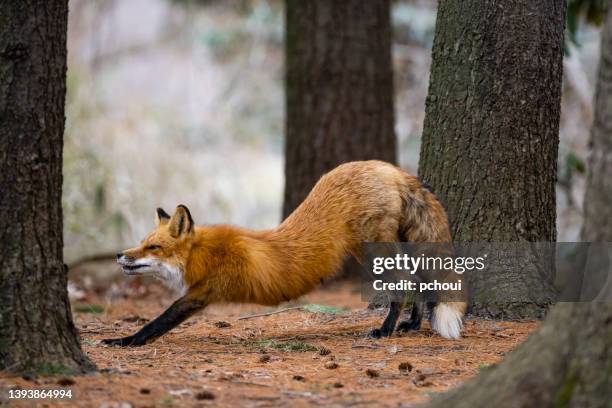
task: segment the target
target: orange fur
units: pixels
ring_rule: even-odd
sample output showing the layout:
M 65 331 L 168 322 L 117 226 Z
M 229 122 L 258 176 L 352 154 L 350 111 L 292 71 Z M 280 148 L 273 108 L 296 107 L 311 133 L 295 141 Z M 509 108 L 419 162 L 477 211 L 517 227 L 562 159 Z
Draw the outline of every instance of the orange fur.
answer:
M 182 271 L 188 297 L 207 297 L 207 302 L 243 302 L 273 305 L 301 296 L 338 271 L 347 257 L 351 255 L 361 259 L 361 242 L 451 242 L 446 213 L 436 198 L 413 176 L 390 164 L 378 161 L 364 161 L 343 164 L 322 177 L 302 204 L 277 228 L 264 231 L 255 231 L 227 225 L 199 226 L 177 237 L 172 236 L 172 229 L 177 213 L 169 220 L 160 220 L 155 231 L 145 238 L 140 246 L 123 252 L 130 258 L 149 257 L 162 260 Z M 148 249 L 152 244 L 161 248 Z

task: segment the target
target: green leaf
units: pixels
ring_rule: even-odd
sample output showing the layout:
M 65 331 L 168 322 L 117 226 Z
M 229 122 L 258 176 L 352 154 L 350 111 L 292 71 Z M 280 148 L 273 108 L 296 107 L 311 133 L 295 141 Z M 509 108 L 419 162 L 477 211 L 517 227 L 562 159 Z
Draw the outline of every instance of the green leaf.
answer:
M 578 157 L 575 153 L 571 152 L 567 154 L 566 158 L 566 162 L 567 166 L 570 170 L 575 171 L 583 175 L 586 171 L 586 166 L 583 160 Z
M 256 343 L 259 347 L 270 348 L 286 352 L 302 352 L 315 351 L 319 349 L 312 344 L 301 342 L 278 342 L 274 340 L 261 340 Z
M 96 304 L 78 304 L 74 306 L 74 308 L 75 312 L 82 313 L 87 313 L 100 314 L 104 312 L 104 308 L 102 305 Z

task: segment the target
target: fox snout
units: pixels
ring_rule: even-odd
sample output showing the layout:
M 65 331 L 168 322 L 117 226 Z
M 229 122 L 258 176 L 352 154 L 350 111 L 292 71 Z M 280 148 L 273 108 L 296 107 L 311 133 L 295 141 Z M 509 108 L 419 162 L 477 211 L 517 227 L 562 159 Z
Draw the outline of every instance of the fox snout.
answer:
M 124 252 L 118 252 L 116 255 L 116 261 L 121 264 L 128 263 L 132 263 L 136 261 L 136 258 L 133 257 L 125 254 Z
M 116 254 L 116 262 L 123 266 L 124 265 L 133 263 L 137 260 L 136 259 L 130 256 L 126 255 L 122 252 L 120 252 Z
M 157 257 L 148 255 L 142 251 L 136 248 L 123 251 L 116 254 L 116 260 L 126 275 L 151 275 L 164 281 L 171 288 L 182 294 L 185 289 L 185 284 L 183 280 L 182 272 L 179 267 Z
M 151 260 L 145 258 L 137 259 L 131 256 L 127 255 L 123 252 L 121 252 L 116 254 L 116 260 L 126 274 L 131 275 L 139 273 L 146 272 L 149 267 L 153 266 Z

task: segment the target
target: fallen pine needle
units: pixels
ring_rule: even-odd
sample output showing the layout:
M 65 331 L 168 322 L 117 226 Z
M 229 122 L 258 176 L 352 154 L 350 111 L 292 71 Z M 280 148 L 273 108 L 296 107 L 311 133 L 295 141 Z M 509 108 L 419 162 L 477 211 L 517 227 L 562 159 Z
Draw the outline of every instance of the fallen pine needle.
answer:
M 263 387 L 271 387 L 271 385 L 264 384 L 246 381 L 236 380 L 228 380 L 232 383 L 244 385 L 256 386 Z
M 293 306 L 295 307 L 290 307 L 273 311 L 271 312 L 255 314 L 244 316 L 239 317 L 235 320 L 244 320 L 252 318 L 259 317 L 267 316 L 281 313 L 292 310 L 302 309 L 304 307 L 302 306 Z
M 354 344 L 350 347 L 353 348 L 362 348 L 377 349 L 381 347 L 379 346 L 371 345 L 367 344 Z

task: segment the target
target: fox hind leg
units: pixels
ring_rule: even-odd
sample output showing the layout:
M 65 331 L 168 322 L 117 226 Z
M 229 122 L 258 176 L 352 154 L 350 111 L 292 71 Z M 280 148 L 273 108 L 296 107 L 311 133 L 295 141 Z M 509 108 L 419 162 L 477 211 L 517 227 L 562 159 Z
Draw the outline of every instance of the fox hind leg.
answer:
M 424 309 L 422 302 L 413 302 L 411 314 L 409 320 L 404 320 L 399 323 L 397 327 L 397 332 L 405 332 L 413 330 L 420 330 Z
M 380 329 L 374 329 L 369 332 L 368 337 L 376 339 L 383 337 L 388 337 L 392 334 L 401 311 L 402 306 L 400 302 L 394 301 L 389 302 L 389 310 L 388 314 L 383 323 Z
M 403 302 L 402 295 L 399 296 L 395 293 L 388 293 L 389 301 L 389 310 L 387 315 L 380 328 L 371 330 L 368 335 L 369 338 L 377 339 L 383 337 L 390 337 L 395 329 L 397 321 L 401 313 Z M 376 228 L 376 233 L 372 242 L 387 243 L 393 242 L 397 245 L 401 241 L 398 233 L 399 227 L 398 218 L 394 216 L 389 216 L 379 222 Z M 395 250 L 399 250 L 398 246 Z
M 413 330 L 420 330 L 421 324 L 425 310 L 426 302 L 422 301 L 416 301 L 412 303 L 412 308 L 410 317 L 408 320 L 404 320 L 399 323 L 397 327 L 397 332 L 407 332 Z

